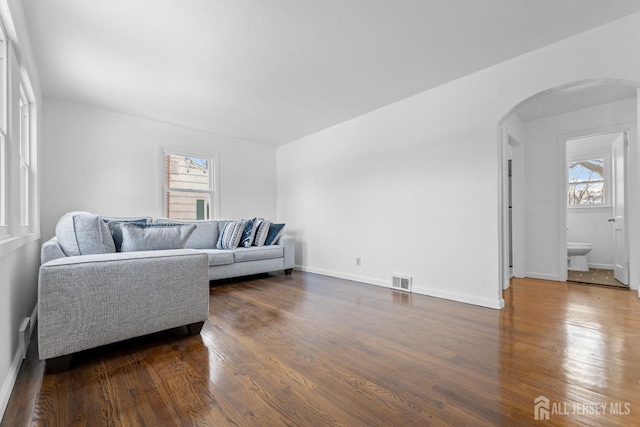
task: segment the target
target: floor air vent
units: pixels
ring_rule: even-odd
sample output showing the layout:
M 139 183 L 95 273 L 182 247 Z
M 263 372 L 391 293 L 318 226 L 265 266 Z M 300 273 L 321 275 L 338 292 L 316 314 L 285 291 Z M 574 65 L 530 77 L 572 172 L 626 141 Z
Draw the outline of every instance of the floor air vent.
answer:
M 392 288 L 395 289 L 404 291 L 411 292 L 412 282 L 412 278 L 409 276 L 392 275 Z

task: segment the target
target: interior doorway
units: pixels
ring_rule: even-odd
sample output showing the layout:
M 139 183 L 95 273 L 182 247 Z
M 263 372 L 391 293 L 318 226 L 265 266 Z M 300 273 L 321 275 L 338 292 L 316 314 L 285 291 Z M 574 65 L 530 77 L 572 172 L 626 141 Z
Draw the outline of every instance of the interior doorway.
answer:
M 629 139 L 628 131 L 609 131 L 565 139 L 563 143 L 565 150 L 565 181 L 560 181 L 560 188 L 565 184 L 566 204 L 567 280 L 572 282 L 629 288 L 628 236 L 626 224 L 627 155 Z
M 640 282 L 640 154 L 637 143 L 638 137 L 638 83 L 613 79 L 599 79 L 573 83 L 539 93 L 518 104 L 501 121 L 499 125 L 500 202 L 500 258 L 501 290 L 508 288 L 511 277 L 527 277 L 566 282 L 568 273 L 567 230 L 568 178 L 566 140 L 597 134 L 620 133 L 626 138 L 625 155 L 625 197 L 622 219 L 626 261 L 622 264 L 631 289 L 637 289 Z M 558 126 L 556 133 L 540 131 L 540 125 L 546 120 Z M 546 153 L 542 155 L 541 146 L 536 144 L 546 144 Z M 586 112 L 584 117 L 579 117 L 582 111 Z

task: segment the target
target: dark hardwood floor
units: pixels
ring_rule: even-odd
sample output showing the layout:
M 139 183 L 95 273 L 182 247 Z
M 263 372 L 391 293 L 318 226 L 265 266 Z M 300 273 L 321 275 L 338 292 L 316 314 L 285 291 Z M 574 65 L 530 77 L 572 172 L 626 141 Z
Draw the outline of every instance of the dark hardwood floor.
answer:
M 220 426 L 224 425 L 257 426 L 407 426 L 418 425 L 489 426 L 546 425 L 640 425 L 640 301 L 635 291 L 526 279 L 514 280 L 505 295 L 506 308 L 500 311 L 295 271 L 292 276 L 270 275 L 212 285 L 210 296 L 210 317 L 199 336 L 189 336 L 184 327 L 76 354 L 68 372 L 49 374 L 37 357 L 35 341 L 29 348 L 1 426 L 41 425 L 46 426 Z M 534 420 L 534 400 L 540 396 L 549 399 L 549 421 Z

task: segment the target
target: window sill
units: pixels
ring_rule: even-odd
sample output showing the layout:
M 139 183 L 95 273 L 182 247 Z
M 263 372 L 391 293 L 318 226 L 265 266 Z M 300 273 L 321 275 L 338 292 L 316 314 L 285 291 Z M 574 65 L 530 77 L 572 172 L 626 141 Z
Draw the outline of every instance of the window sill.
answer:
M 39 240 L 41 238 L 40 233 L 31 233 L 26 235 L 16 236 L 7 236 L 3 238 L 0 238 L 0 257 L 3 257 L 8 254 L 15 251 L 29 243 Z
M 613 207 L 609 205 L 610 206 L 569 206 L 567 212 L 570 213 L 608 213 L 612 212 Z

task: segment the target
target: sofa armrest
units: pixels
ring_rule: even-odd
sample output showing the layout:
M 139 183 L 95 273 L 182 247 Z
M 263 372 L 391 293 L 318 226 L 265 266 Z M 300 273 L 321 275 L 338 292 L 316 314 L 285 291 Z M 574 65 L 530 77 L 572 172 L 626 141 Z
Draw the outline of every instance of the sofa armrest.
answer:
M 284 270 L 293 269 L 295 265 L 295 240 L 293 236 L 287 235 L 282 235 L 278 241 L 277 245 L 283 246 L 284 258 Z
M 39 328 L 38 333 L 40 359 L 49 359 L 91 348 L 171 328 L 203 321 L 208 318 L 209 288 L 207 255 L 197 250 L 168 250 L 164 251 L 131 252 L 78 256 L 55 259 L 40 266 L 38 293 Z
M 41 264 L 44 264 L 49 261 L 60 258 L 65 258 L 66 256 L 58 242 L 57 238 L 53 236 L 53 238 L 47 241 L 42 245 L 41 252 Z

